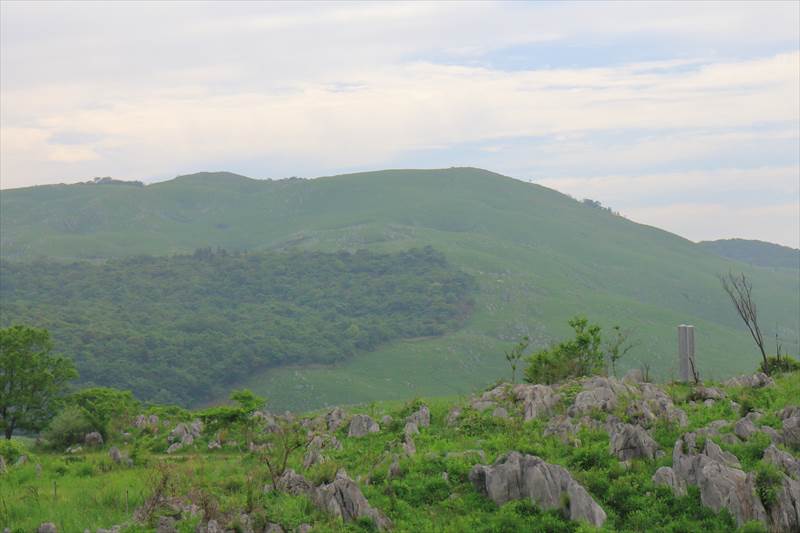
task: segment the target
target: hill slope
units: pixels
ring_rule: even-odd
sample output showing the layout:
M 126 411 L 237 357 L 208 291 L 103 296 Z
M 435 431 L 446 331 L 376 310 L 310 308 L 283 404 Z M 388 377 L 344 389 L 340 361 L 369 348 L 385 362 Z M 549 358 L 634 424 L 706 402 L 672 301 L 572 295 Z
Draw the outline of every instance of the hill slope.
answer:
M 431 244 L 454 264 L 475 277 L 480 287 L 473 315 L 463 329 L 439 338 L 396 342 L 333 366 L 272 369 L 250 379 L 247 385 L 267 394 L 277 407 L 310 408 L 320 405 L 461 392 L 480 386 L 508 372 L 501 353 L 522 335 L 528 335 L 540 346 L 567 334 L 567 318 L 581 312 L 609 327 L 615 323 L 634 328 L 641 343 L 622 368 L 647 362 L 661 377 L 676 373 L 676 324 L 691 323 L 697 327 L 698 365 L 706 377 L 720 378 L 752 368 L 758 356 L 720 288 L 716 273 L 743 269 L 752 277 L 766 331 L 778 327 L 786 349 L 796 354 L 800 315 L 800 282 L 794 272 L 751 268 L 715 255 L 678 236 L 582 204 L 558 192 L 479 169 L 459 168 L 442 170 L 391 170 L 305 180 L 261 181 L 223 173 L 185 176 L 145 187 L 118 185 L 61 185 L 2 191 L 0 242 L 4 258 L 19 260 L 43 255 L 59 258 L 98 258 L 138 254 L 171 254 L 208 246 L 250 250 L 295 249 L 397 251 Z
M 724 239 L 712 241 L 702 241 L 697 244 L 702 247 L 721 256 L 757 266 L 777 268 L 800 269 L 800 250 L 772 243 L 757 240 L 735 239 Z

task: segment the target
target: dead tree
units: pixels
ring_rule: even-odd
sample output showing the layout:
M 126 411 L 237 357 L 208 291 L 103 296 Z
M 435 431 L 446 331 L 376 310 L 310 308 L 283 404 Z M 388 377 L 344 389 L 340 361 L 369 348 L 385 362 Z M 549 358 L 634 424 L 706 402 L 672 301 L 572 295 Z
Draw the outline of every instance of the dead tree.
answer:
M 752 296 L 752 284 L 746 277 L 744 273 L 734 274 L 730 271 L 726 276 L 718 275 L 723 288 L 728 295 L 738 314 L 744 322 L 762 355 L 762 368 L 765 373 L 769 374 L 769 364 L 764 345 L 764 340 L 758 322 L 757 308 Z

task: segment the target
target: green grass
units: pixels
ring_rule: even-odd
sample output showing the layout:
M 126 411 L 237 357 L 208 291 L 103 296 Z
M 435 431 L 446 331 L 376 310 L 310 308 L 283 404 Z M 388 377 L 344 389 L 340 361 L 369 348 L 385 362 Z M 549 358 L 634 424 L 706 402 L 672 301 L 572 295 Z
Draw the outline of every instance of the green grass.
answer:
M 476 277 L 480 285 L 474 315 L 461 331 L 439 338 L 390 344 L 334 367 L 278 368 L 251 377 L 247 384 L 268 396 L 276 408 L 308 408 L 331 403 L 351 403 L 387 398 L 407 398 L 415 394 L 459 394 L 509 374 L 501 353 L 527 334 L 538 347 L 568 334 L 567 320 L 579 312 L 607 327 L 616 324 L 634 329 L 640 344 L 621 365 L 622 371 L 646 361 L 655 375 L 666 379 L 677 374 L 675 326 L 682 323 L 695 324 L 699 368 L 705 379 L 720 379 L 752 369 L 760 357 L 720 287 L 716 273 L 743 270 L 752 278 L 762 324 L 770 339 L 776 326 L 788 353 L 798 354 L 800 281 L 796 271 L 753 267 L 723 258 L 681 237 L 584 205 L 554 191 L 477 169 L 464 168 L 443 170 L 392 170 L 306 180 L 259 181 L 228 174 L 199 174 L 145 187 L 88 185 L 38 187 L 0 192 L 0 242 L 4 259 L 26 260 L 42 255 L 64 259 L 186 252 L 206 246 L 254 250 L 292 247 L 321 250 L 369 248 L 378 251 L 395 251 L 431 244 L 457 266 Z

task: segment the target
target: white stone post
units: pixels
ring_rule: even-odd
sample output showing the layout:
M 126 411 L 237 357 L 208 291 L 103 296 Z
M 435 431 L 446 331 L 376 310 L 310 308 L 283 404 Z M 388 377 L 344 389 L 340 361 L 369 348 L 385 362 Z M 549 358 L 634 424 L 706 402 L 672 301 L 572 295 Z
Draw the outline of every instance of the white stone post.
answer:
M 681 382 L 687 382 L 694 381 L 696 369 L 695 360 L 694 325 L 678 325 L 679 366 L 679 378 Z

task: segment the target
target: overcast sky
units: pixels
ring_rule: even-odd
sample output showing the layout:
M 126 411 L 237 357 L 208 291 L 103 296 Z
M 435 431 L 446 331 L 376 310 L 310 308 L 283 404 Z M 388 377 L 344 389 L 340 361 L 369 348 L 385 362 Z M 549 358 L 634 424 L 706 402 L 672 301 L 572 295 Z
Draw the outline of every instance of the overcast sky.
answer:
M 475 166 L 543 184 L 578 197 L 597 199 L 634 220 L 655 225 L 695 240 L 738 236 L 800 246 L 800 2 L 662 3 L 316 3 L 57 3 L 3 1 L 2 7 L 0 187 L 7 188 L 108 176 L 151 182 L 202 170 L 227 170 L 258 178 L 307 177 L 381 168 Z

